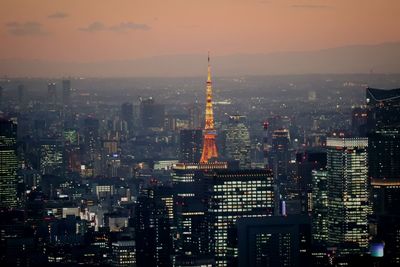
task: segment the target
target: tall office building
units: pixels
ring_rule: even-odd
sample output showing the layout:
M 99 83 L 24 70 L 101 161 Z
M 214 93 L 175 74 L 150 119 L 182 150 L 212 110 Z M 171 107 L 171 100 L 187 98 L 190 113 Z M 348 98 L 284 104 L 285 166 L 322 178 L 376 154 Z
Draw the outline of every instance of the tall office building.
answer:
M 290 140 L 289 131 L 286 129 L 278 129 L 273 132 L 272 137 L 272 145 L 271 154 L 273 169 L 274 176 L 278 184 L 286 183 L 288 176 L 288 167 L 290 158 L 289 149 Z
M 40 141 L 40 170 L 42 174 L 57 174 L 59 175 L 63 173 L 64 169 L 64 146 L 62 141 L 58 140 L 50 139 Z
M 225 162 L 214 162 L 212 163 L 178 163 L 173 167 L 172 174 L 174 197 L 174 210 L 176 226 L 174 245 L 176 258 L 178 266 L 194 266 L 198 263 L 212 264 L 214 261 L 209 252 L 209 242 L 207 206 L 205 193 L 206 189 L 205 181 L 203 178 L 203 172 L 210 172 L 215 169 L 227 169 L 229 165 Z
M 180 162 L 187 163 L 197 163 L 200 161 L 202 150 L 202 130 L 198 129 L 184 129 L 180 130 L 180 137 L 179 142 L 180 146 L 179 153 L 179 158 Z
M 121 119 L 125 121 L 127 124 L 129 132 L 133 130 L 133 104 L 131 103 L 126 102 L 121 105 Z
M 250 134 L 246 125 L 245 124 L 245 116 L 235 115 L 234 116 L 230 116 L 226 131 L 226 145 L 225 150 L 227 159 L 232 159 L 238 161 L 240 168 L 251 168 L 250 147 Z
M 136 246 L 135 241 L 131 240 L 129 241 L 121 241 L 113 242 L 111 246 L 112 250 L 112 266 L 121 267 L 136 267 Z
M 154 99 L 155 98 L 149 97 L 151 98 L 141 100 L 140 106 L 140 110 L 141 120 L 143 127 L 149 129 L 163 129 L 164 125 L 165 117 L 165 105 L 156 103 Z
M 270 154 L 271 146 L 269 142 L 269 122 L 266 120 L 263 124 L 263 152 L 264 164 L 267 169 L 272 169 L 272 163 L 270 159 Z
M 367 88 L 366 91 L 367 113 L 367 133 L 371 132 L 377 129 L 394 125 L 400 125 L 400 89 L 396 89 L 386 90 L 381 89 Z
M 275 216 L 252 218 L 242 218 L 238 219 L 238 231 L 239 267 L 245 267 L 249 266 L 260 267 L 285 267 L 310 266 L 310 242 L 311 237 L 310 228 L 310 218 L 306 215 L 290 215 L 288 216 Z
M 49 104 L 54 105 L 57 103 L 57 98 L 56 83 L 52 82 L 49 82 L 47 87 L 48 89 L 47 95 L 48 99 L 47 100 Z
M 62 83 L 62 100 L 64 105 L 68 105 L 70 104 L 71 90 L 71 81 L 69 80 L 63 80 Z
M 137 267 L 154 266 L 171 266 L 171 260 L 170 256 L 172 252 L 172 246 L 169 221 L 170 222 L 168 209 L 157 190 L 153 188 L 142 189 L 141 195 L 138 197 L 135 209 L 135 214 L 133 220 L 135 231 L 137 258 Z
M 98 151 L 100 144 L 100 138 L 99 134 L 100 124 L 98 119 L 89 117 L 84 120 L 84 140 L 86 153 L 88 157 L 92 159 L 95 152 Z
M 367 156 L 368 138 L 327 138 L 327 175 L 328 197 L 328 244 L 338 248 L 339 255 L 350 254 L 356 254 L 365 252 L 368 246 L 368 223 L 369 207 Z
M 229 266 L 232 264 L 237 264 L 238 249 L 236 240 L 237 236 L 236 222 L 238 218 L 247 217 L 259 217 L 270 216 L 274 214 L 274 199 L 273 176 L 269 170 L 215 170 L 204 173 L 204 179 L 208 188 L 207 192 L 208 196 L 208 213 L 210 240 L 210 251 L 214 254 L 216 262 L 216 266 Z
M 312 171 L 312 230 L 313 244 L 316 246 L 326 246 L 328 239 L 328 185 L 327 176 L 328 174 L 326 170 L 322 169 Z
M 17 129 L 17 125 L 11 121 L 0 119 L 0 206 L 10 208 L 16 207 L 18 203 L 17 196 L 17 169 L 18 165 L 16 147 Z
M 369 142 L 368 147 L 369 176 L 371 180 L 371 197 L 374 219 L 377 223 L 377 230 L 374 239 L 385 242 L 383 263 L 386 266 L 396 266 L 400 264 L 400 214 L 399 210 L 400 200 L 400 98 L 400 89 L 387 90 L 366 88 L 366 99 L 368 110 L 368 138 Z

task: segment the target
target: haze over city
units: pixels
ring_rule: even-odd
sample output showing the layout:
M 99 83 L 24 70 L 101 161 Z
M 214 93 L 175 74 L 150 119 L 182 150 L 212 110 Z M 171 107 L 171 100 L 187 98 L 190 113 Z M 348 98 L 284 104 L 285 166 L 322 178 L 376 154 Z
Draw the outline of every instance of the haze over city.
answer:
M 288 0 L 270 1 L 252 0 L 184 1 L 180 0 L 120 1 L 14 1 L 4 0 L 0 13 L 0 36 L 2 43 L 0 54 L 0 73 L 11 76 L 34 76 L 38 77 L 72 75 L 99 76 L 190 76 L 202 74 L 201 61 L 209 50 L 216 59 L 214 65 L 219 75 L 250 75 L 325 73 L 368 73 L 372 71 L 380 73 L 392 73 L 399 69 L 400 34 L 398 30 L 400 3 L 395 0 L 371 1 L 314 0 L 304 1 Z M 348 58 L 354 53 L 355 61 Z

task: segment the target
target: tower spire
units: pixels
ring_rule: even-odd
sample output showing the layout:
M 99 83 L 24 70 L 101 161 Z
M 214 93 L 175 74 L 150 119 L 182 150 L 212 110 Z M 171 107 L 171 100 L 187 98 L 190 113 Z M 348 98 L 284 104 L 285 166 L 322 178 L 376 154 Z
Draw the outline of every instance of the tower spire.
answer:
M 218 155 L 216 144 L 216 132 L 214 128 L 213 106 L 212 105 L 212 86 L 211 75 L 210 58 L 210 54 L 208 51 L 208 72 L 206 86 L 206 113 L 205 118 L 204 139 L 202 155 L 200 162 L 205 163 L 212 159 L 217 159 Z

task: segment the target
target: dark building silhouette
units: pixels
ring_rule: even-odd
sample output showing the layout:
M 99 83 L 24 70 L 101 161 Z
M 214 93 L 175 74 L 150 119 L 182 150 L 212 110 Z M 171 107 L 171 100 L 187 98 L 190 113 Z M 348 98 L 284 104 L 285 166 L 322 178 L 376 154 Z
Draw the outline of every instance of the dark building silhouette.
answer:
M 288 167 L 290 158 L 289 149 L 290 140 L 289 135 L 289 131 L 286 129 L 278 129 L 273 132 L 272 137 L 272 147 L 270 155 L 272 159 L 272 163 L 275 180 L 279 185 L 287 182 L 288 176 Z
M 157 189 L 144 189 L 138 198 L 135 210 L 135 214 L 133 220 L 135 231 L 137 267 L 154 266 L 172 266 L 171 263 L 172 244 L 170 232 L 170 226 L 168 214 L 168 210 L 161 198 L 157 193 Z
M 180 131 L 179 148 L 179 158 L 180 162 L 187 163 L 195 163 L 199 162 L 201 157 L 202 151 L 202 136 L 203 134 L 201 129 L 184 129 Z
M 126 102 L 121 105 L 121 119 L 125 121 L 127 124 L 129 132 L 133 130 L 133 119 L 134 121 L 133 114 L 133 107 L 132 103 L 130 103 Z
M 368 117 L 367 124 L 367 133 L 372 132 L 383 127 L 388 127 L 400 124 L 400 89 L 396 89 L 386 90 L 381 89 L 367 88 L 366 91 L 366 97 Z
M 251 266 L 258 267 L 264 266 L 271 267 L 283 267 L 310 266 L 310 258 L 311 254 L 310 249 L 311 238 L 310 227 L 310 218 L 305 215 L 291 215 L 287 216 L 276 216 L 257 218 L 241 218 L 237 220 L 238 236 L 238 241 L 239 267 Z
M 64 105 L 68 105 L 70 104 L 71 90 L 71 81 L 69 80 L 63 80 L 62 83 L 62 100 Z
M 142 100 L 140 104 L 140 108 L 141 120 L 143 127 L 149 129 L 161 129 L 164 127 L 165 113 L 165 105 L 156 103 L 154 99 L 151 96 L 150 98 Z

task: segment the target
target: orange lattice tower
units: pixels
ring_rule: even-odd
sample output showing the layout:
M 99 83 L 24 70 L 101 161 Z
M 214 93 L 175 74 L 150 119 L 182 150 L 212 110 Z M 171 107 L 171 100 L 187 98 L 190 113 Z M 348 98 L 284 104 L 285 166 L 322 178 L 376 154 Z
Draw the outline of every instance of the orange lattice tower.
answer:
M 216 143 L 216 138 L 217 134 L 214 128 L 214 121 L 212 101 L 212 83 L 211 78 L 210 57 L 208 53 L 208 74 L 206 86 L 206 114 L 205 118 L 204 139 L 202 155 L 200 161 L 202 163 L 206 163 L 212 160 L 216 160 L 218 156 L 217 148 Z

